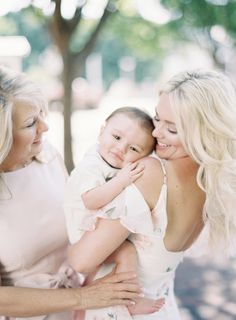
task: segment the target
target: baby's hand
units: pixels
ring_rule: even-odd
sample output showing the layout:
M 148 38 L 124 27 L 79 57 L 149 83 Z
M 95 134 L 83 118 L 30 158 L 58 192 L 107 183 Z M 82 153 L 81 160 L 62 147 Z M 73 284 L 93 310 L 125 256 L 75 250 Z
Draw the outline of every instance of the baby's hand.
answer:
M 117 179 L 119 180 L 123 187 L 124 188 L 136 181 L 138 178 L 142 176 L 145 167 L 144 166 L 144 165 L 137 162 L 133 162 L 135 163 L 129 163 L 124 167 L 120 170 L 116 176 Z

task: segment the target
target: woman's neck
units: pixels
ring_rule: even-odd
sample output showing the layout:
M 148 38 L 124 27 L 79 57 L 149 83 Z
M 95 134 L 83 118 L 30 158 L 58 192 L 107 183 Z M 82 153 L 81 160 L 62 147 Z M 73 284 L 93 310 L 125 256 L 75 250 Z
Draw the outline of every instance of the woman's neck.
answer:
M 20 161 L 15 161 L 6 158 L 0 165 L 0 172 L 9 172 L 18 170 L 23 168 L 29 165 L 33 160 L 33 158 L 27 159 Z
M 173 160 L 168 160 L 166 165 L 168 166 L 170 171 L 171 169 L 171 174 L 174 174 L 176 178 L 180 181 L 186 181 L 190 179 L 188 178 L 192 178 L 196 179 L 197 174 L 199 167 L 199 165 L 189 157 L 184 157 L 186 158 L 182 158 Z

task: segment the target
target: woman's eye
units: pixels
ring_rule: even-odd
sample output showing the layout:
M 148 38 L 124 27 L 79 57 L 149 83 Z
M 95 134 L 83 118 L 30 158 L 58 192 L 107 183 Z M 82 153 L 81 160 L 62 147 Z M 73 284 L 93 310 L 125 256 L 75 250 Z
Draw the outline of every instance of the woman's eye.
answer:
M 120 140 L 120 136 L 116 135 L 113 135 L 113 136 L 116 140 Z
M 177 131 L 172 129 L 168 129 L 169 132 L 173 134 L 177 134 Z
M 33 127 L 35 124 L 37 120 L 35 119 L 33 122 L 26 126 L 28 128 Z
M 159 121 L 161 120 L 156 116 L 154 116 L 153 120 L 158 122 Z

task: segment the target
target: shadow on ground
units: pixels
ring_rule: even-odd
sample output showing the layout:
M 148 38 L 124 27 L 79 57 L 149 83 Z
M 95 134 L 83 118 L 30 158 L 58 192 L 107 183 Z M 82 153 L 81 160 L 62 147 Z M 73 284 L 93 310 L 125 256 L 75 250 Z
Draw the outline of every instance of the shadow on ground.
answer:
M 181 312 L 182 320 L 203 320 L 207 319 L 222 320 L 236 320 L 236 259 L 227 259 L 215 261 L 206 258 L 190 259 L 188 258 L 180 265 L 177 272 L 175 290 Z

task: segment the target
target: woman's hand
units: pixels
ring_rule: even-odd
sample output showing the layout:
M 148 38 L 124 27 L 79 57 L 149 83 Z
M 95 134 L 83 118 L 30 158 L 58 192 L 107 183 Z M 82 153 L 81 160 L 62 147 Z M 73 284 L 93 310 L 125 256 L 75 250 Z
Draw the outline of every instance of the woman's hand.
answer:
M 0 287 L 0 314 L 3 315 L 13 317 L 31 317 L 65 311 L 93 309 L 115 305 L 132 305 L 134 299 L 140 296 L 140 290 L 138 284 L 126 283 L 122 283 L 125 281 L 131 281 L 137 278 L 133 271 L 131 272 L 115 274 L 112 273 L 100 279 L 93 282 L 89 285 L 75 289 L 69 288 L 61 289 L 37 289 L 18 287 Z
M 104 277 L 94 281 L 91 284 L 81 288 L 75 289 L 75 293 L 77 298 L 78 304 L 76 308 L 81 310 L 88 309 L 93 309 L 106 307 L 114 305 L 131 305 L 135 304 L 134 299 L 140 297 L 141 291 L 137 283 L 129 283 L 129 280 L 132 281 L 138 277 L 132 272 L 124 272 L 117 274 L 113 274 L 113 272 L 108 275 Z

